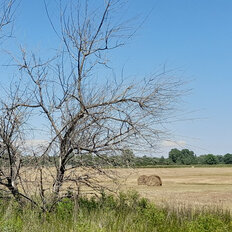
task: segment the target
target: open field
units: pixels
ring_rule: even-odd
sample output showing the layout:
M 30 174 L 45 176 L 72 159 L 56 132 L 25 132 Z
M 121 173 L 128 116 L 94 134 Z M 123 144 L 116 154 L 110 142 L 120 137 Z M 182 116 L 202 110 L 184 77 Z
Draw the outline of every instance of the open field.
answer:
M 15 204 L 11 201 L 0 201 L 0 231 L 29 231 L 48 232 L 75 231 L 114 232 L 118 231 L 131 232 L 146 232 L 155 231 L 164 232 L 168 231 L 177 232 L 207 232 L 232 231 L 232 218 L 230 212 L 221 208 L 232 210 L 232 204 L 230 200 L 232 196 L 232 168 L 221 167 L 217 168 L 170 168 L 106 169 L 104 171 L 120 176 L 120 185 L 113 185 L 112 180 L 106 179 L 105 175 L 93 175 L 102 185 L 121 188 L 117 190 L 136 190 L 141 195 L 162 206 L 168 205 L 163 208 L 158 207 L 146 200 L 138 197 L 137 193 L 121 194 L 119 198 L 103 195 L 98 198 L 90 198 L 83 196 L 78 199 L 78 204 L 72 199 L 64 199 L 57 206 L 54 211 L 43 214 L 36 208 Z M 137 186 L 137 178 L 143 174 L 148 175 L 157 174 L 163 179 L 163 187 Z M 36 189 L 39 182 L 38 178 L 37 169 L 29 168 L 24 169 L 23 173 L 28 183 L 28 191 L 33 193 Z M 52 185 L 52 178 L 51 174 L 55 174 L 55 167 L 48 167 L 43 169 L 44 180 L 49 189 Z M 81 169 L 79 168 L 70 170 L 72 175 L 77 177 L 84 174 L 91 174 L 91 169 Z M 84 195 L 91 190 L 81 185 L 81 191 Z M 65 183 L 63 188 L 69 188 L 74 183 Z M 202 210 L 194 210 L 194 208 L 200 209 Z
M 124 184 L 122 184 L 122 189 L 133 189 L 139 192 L 142 196 L 151 200 L 160 205 L 164 205 L 167 204 L 176 207 L 182 206 L 203 207 L 221 207 L 232 210 L 232 168 L 225 168 L 227 167 L 219 168 L 214 167 L 212 168 L 193 168 L 188 168 L 140 168 L 132 170 L 124 169 L 117 170 L 125 179 L 126 177 Z M 153 174 L 159 175 L 162 179 L 163 183 L 163 187 L 139 186 L 137 184 L 137 179 L 139 175 L 151 175 Z
M 122 191 L 135 190 L 143 197 L 147 198 L 159 205 L 165 206 L 166 205 L 176 207 L 190 206 L 193 207 L 217 207 L 232 210 L 232 167 L 204 167 L 186 168 L 137 168 L 133 169 L 125 168 L 106 170 L 105 171 L 110 172 L 112 176 L 117 175 L 120 179 L 120 184 L 113 184 L 111 179 L 106 179 L 104 175 L 99 175 L 94 172 L 92 174 L 90 169 L 83 170 L 77 169 L 72 170 L 72 175 L 75 179 L 80 175 L 85 173 L 92 176 L 98 183 L 108 187 L 111 189 Z M 34 195 L 39 188 L 39 178 L 34 169 L 24 169 L 24 177 L 28 182 L 27 190 Z M 137 184 L 137 178 L 141 175 L 151 175 L 155 174 L 160 176 L 164 186 L 146 186 Z M 52 175 L 55 175 L 55 168 L 45 168 L 43 174 L 45 179 L 44 188 L 48 190 L 52 188 Z M 63 190 L 72 187 L 76 189 L 75 184 L 72 182 L 63 184 Z M 80 191 L 84 194 L 92 193 L 90 189 L 82 186 Z

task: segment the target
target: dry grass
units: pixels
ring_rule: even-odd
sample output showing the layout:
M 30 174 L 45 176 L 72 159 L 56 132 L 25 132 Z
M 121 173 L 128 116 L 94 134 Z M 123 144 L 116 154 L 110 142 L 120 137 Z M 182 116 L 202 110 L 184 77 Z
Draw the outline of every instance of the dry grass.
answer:
M 221 207 L 232 210 L 232 168 L 222 167 L 224 168 L 142 168 L 132 170 L 124 169 L 117 170 L 119 171 L 121 176 L 126 177 L 124 184 L 121 185 L 122 189 L 134 189 L 139 192 L 142 196 L 146 197 L 158 204 L 162 205 L 181 206 L 204 207 Z M 137 178 L 141 175 L 151 175 L 153 174 L 160 176 L 163 183 L 163 187 L 149 186 L 141 186 L 137 185 Z
M 104 185 L 117 191 L 132 190 L 132 189 L 138 191 L 141 196 L 145 197 L 158 204 L 163 206 L 167 205 L 175 207 L 208 207 L 218 207 L 232 210 L 232 168 L 222 167 L 224 168 L 193 168 L 149 168 L 127 169 L 120 169 L 106 170 L 109 172 L 114 172 L 120 179 L 120 184 L 115 183 L 110 179 L 105 180 L 103 176 L 94 175 L 99 184 L 104 183 Z M 140 175 L 157 175 L 161 177 L 163 186 L 150 186 L 138 185 L 137 180 Z M 35 170 L 26 169 L 24 172 L 24 177 L 29 181 L 27 189 L 34 192 L 39 189 L 38 182 L 38 178 Z M 49 168 L 43 171 L 44 180 L 47 184 L 46 188 L 51 190 L 52 184 L 52 175 L 55 176 L 55 168 Z M 79 169 L 74 170 L 75 176 L 78 176 L 82 171 Z M 91 190 L 82 187 L 82 193 L 88 192 Z M 71 185 L 75 188 L 72 183 L 64 185 L 64 188 L 69 188 Z

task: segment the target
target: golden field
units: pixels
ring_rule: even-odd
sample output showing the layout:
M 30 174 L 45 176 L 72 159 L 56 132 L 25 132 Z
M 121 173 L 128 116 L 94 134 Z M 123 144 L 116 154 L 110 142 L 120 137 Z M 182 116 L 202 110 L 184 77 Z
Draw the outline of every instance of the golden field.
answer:
M 191 167 L 187 168 L 138 168 L 132 169 L 128 168 L 110 169 L 104 170 L 112 176 L 116 176 L 120 181 L 115 184 L 111 179 L 107 178 L 103 175 L 98 175 L 93 172 L 91 175 L 91 169 L 82 170 L 80 169 L 75 169 L 69 172 L 74 179 L 81 175 L 86 174 L 94 177 L 93 181 L 110 188 L 119 191 L 135 190 L 143 197 L 147 198 L 159 205 L 165 206 L 166 205 L 175 207 L 188 207 L 190 206 L 194 208 L 203 207 L 217 207 L 232 210 L 232 167 L 209 167 L 195 168 Z M 27 191 L 28 191 L 34 194 L 39 190 L 39 173 L 34 169 L 24 169 L 23 175 L 27 183 Z M 137 180 L 140 175 L 154 175 L 152 174 L 158 175 L 162 178 L 163 186 L 146 186 L 137 184 Z M 45 190 L 51 191 L 54 176 L 56 172 L 54 168 L 45 168 L 43 171 L 43 177 Z M 69 188 L 76 189 L 75 183 L 71 182 L 63 184 L 63 190 Z M 80 189 L 82 194 L 92 193 L 90 189 L 83 186 Z
M 125 190 L 129 190 L 133 189 L 139 192 L 141 196 L 145 197 L 160 205 L 166 205 L 177 207 L 189 206 L 198 208 L 199 207 L 218 207 L 232 210 L 232 168 L 228 167 L 196 168 L 189 167 L 191 168 L 141 168 L 130 170 L 132 169 L 119 169 L 118 172 L 120 176 L 124 177 L 124 182 L 121 186 L 121 189 Z M 137 185 L 137 178 L 141 175 L 151 175 L 155 174 L 160 176 L 164 186 L 145 186 Z

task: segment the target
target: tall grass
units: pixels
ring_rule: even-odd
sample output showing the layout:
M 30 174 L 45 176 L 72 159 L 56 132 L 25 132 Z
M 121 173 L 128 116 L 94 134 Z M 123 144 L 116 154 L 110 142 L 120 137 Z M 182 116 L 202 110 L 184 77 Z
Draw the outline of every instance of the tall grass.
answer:
M 59 203 L 54 211 L 50 213 L 43 213 L 34 208 L 27 206 L 20 208 L 14 201 L 7 202 L 1 201 L 0 206 L 0 232 L 6 232 L 26 231 L 35 232 L 67 232 L 71 231 L 86 232 L 167 232 L 221 232 L 232 231 L 232 219 L 229 212 L 223 211 L 218 209 L 193 211 L 191 208 L 178 208 L 173 209 L 167 208 L 159 208 L 145 199 L 139 197 L 137 193 L 132 192 L 127 194 L 121 193 L 119 197 L 107 196 L 103 194 L 100 198 L 81 198 L 77 201 L 66 199 Z

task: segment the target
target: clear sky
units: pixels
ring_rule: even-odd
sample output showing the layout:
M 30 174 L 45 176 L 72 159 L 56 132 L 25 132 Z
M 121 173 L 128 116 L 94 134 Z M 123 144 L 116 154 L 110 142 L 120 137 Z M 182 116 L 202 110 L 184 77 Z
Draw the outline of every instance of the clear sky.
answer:
M 165 64 L 166 68 L 174 70 L 173 75 L 179 76 L 188 82 L 185 88 L 192 89 L 191 93 L 183 99 L 184 101 L 180 108 L 184 115 L 180 121 L 169 126 L 173 136 L 169 138 L 177 143 L 163 141 L 163 148 L 158 154 L 167 155 L 167 151 L 174 147 L 191 149 L 198 155 L 208 153 L 219 154 L 232 153 L 232 25 L 232 0 L 206 0 L 202 1 L 186 0 L 130 0 L 127 9 L 124 13 L 130 17 L 139 16 L 141 20 L 146 19 L 132 40 L 128 42 L 127 46 L 119 50 L 112 55 L 112 65 L 119 67 L 125 67 L 124 74 L 138 78 L 156 71 Z M 20 44 L 30 49 L 38 50 L 45 54 L 51 52 L 58 40 L 48 21 L 42 0 L 22 0 L 17 10 L 14 33 L 16 38 L 13 46 L 6 43 L 6 48 L 15 51 Z M 49 8 L 53 9 L 53 3 L 49 0 Z M 52 16 L 55 11 L 55 7 L 51 12 Z

